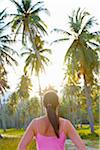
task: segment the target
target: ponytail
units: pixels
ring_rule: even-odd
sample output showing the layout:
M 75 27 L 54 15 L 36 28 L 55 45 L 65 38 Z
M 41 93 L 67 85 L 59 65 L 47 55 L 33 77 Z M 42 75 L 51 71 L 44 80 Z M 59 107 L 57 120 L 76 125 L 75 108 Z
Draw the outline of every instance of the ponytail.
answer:
M 54 130 L 57 137 L 58 139 L 59 137 L 59 118 L 56 114 L 56 110 L 54 110 L 50 104 L 49 104 L 46 109 L 47 109 L 47 114 L 50 122 Z
M 48 118 L 52 126 L 57 137 L 58 139 L 59 137 L 59 118 L 57 114 L 56 115 L 56 110 L 59 104 L 59 100 L 57 99 L 59 99 L 57 94 L 53 91 L 48 91 L 44 96 L 43 102 L 47 112 Z

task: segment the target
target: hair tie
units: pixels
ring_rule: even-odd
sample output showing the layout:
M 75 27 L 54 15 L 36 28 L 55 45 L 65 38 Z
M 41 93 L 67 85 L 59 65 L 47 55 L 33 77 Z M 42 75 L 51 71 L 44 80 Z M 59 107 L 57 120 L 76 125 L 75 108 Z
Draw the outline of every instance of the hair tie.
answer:
M 47 107 L 51 107 L 53 105 L 48 103 L 47 106 Z

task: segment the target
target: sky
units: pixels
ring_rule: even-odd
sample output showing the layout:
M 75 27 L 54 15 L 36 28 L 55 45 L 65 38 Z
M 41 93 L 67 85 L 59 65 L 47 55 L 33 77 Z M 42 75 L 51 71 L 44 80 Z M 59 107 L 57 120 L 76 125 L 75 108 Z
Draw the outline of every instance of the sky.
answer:
M 86 11 L 90 12 L 91 16 L 95 16 L 95 17 L 98 21 L 99 24 L 100 22 L 100 4 L 99 0 L 44 0 L 44 3 L 46 7 L 50 12 L 50 16 L 43 16 L 43 18 L 46 22 L 48 25 L 49 30 L 53 30 L 51 29 L 56 28 L 64 29 L 68 30 L 68 15 L 70 15 L 74 9 L 80 8 L 83 9 L 88 10 Z M 46 69 L 46 74 L 41 76 L 41 82 L 42 88 L 43 88 L 49 84 L 53 85 L 59 90 L 62 88 L 63 84 L 63 77 L 64 73 L 63 68 L 63 59 L 67 49 L 69 47 L 70 43 L 62 43 L 64 44 L 59 44 L 53 45 L 50 47 L 52 50 L 52 54 L 51 58 L 52 64 L 49 65 Z M 15 68 L 13 69 L 9 67 L 8 66 L 9 77 L 9 81 L 11 88 L 12 92 L 16 87 L 16 83 L 17 85 L 18 80 L 20 80 L 21 75 L 23 72 L 22 68 L 20 66 L 23 66 L 23 61 L 20 61 L 20 64 L 19 66 Z M 14 7 L 9 0 L 0 0 L 0 10 L 2 10 L 2 8 L 7 8 L 8 12 L 12 13 L 13 11 L 14 13 Z M 37 84 L 37 80 L 34 76 L 34 78 L 32 78 L 33 83 L 33 87 L 35 87 L 37 92 L 38 87 Z M 53 37 L 53 36 L 50 35 L 48 38 L 49 41 L 52 41 Z M 38 2 L 35 0 L 33 0 L 33 2 Z M 19 0 L 15 0 L 17 1 Z M 18 59 L 20 60 L 20 58 Z M 99 27 L 100 29 L 100 26 Z

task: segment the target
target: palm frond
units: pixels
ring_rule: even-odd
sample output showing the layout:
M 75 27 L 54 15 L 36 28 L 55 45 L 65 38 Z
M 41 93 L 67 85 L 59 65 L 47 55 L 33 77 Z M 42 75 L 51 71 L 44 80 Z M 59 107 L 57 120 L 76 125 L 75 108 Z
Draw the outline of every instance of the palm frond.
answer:
M 14 0 L 9 0 L 13 3 L 14 3 L 17 8 L 18 12 L 20 13 L 24 13 L 24 11 L 19 3 Z
M 75 16 L 76 22 L 80 22 L 79 21 L 80 9 L 81 11 L 80 6 L 77 11 Z
M 32 15 L 37 14 L 44 11 L 46 14 L 50 15 L 50 13 L 48 9 L 44 8 L 37 8 L 37 9 L 32 11 L 31 14 L 34 14 Z
M 62 38 L 55 40 L 53 42 L 52 41 L 50 45 L 55 44 L 53 43 L 64 42 L 70 39 L 68 38 Z
M 85 17 L 91 15 L 86 11 L 82 10 L 80 13 L 80 17 L 79 18 L 82 25 L 83 22 Z
M 46 34 L 47 36 L 47 31 L 45 29 L 40 23 L 36 22 L 35 25 L 39 28 L 37 29 L 41 31 L 42 34 L 43 32 L 44 36 Z
M 6 45 L 3 45 L 2 43 L 2 49 L 7 52 L 11 54 L 11 55 L 16 54 L 18 57 L 18 54 L 15 50 L 10 47 Z
M 31 0 L 22 0 L 23 8 L 26 12 L 28 11 L 31 6 Z
M 17 35 L 18 35 L 22 25 L 22 23 L 20 23 L 19 26 L 18 26 L 14 36 L 14 42 L 16 39 Z
M 96 24 L 96 21 L 94 17 L 92 17 L 89 19 L 88 20 L 85 24 L 82 30 L 83 31 L 88 31 L 88 29 L 90 29 L 94 24 L 95 22 Z
M 41 4 L 45 3 L 42 1 L 40 1 L 38 2 L 32 6 L 30 7 L 29 11 L 32 11 L 36 9 L 37 8 L 41 7 Z M 39 7 L 39 5 L 40 5 L 40 6 Z
M 4 59 L 7 63 L 8 64 L 12 66 L 12 63 L 10 62 L 14 62 L 17 66 L 18 64 L 18 62 L 10 55 L 5 51 L 3 50 L 5 49 L 1 50 L 0 54 L 1 52 L 1 57 L 3 57 L 3 61 Z
M 52 49 L 42 49 L 38 51 L 41 53 L 42 53 L 46 52 L 50 54 L 52 53 L 51 50 Z
M 41 55 L 41 59 L 43 63 L 44 62 L 47 66 L 49 61 L 50 62 L 49 58 L 45 57 Z
M 100 31 L 98 31 L 90 33 L 91 36 L 93 36 L 93 40 L 97 41 L 100 45 Z
M 89 43 L 88 44 L 92 47 L 98 48 L 100 45 L 100 44 L 94 43 L 96 42 L 89 41 Z
M 95 35 L 99 35 L 100 37 L 100 31 L 96 31 L 89 34 Z
M 27 68 L 32 61 L 32 60 L 34 56 L 30 54 L 26 59 L 25 61 L 26 63 L 25 64 L 25 68 Z
M 54 32 L 65 34 L 69 36 L 72 35 L 72 34 L 62 29 L 60 29 L 54 28 L 51 32 L 51 33 Z
M 68 49 L 65 55 L 64 60 L 64 62 L 65 64 L 68 57 L 69 56 L 74 52 L 75 53 L 78 43 L 78 41 L 76 40 L 74 40 L 71 45 Z
M 32 54 L 30 53 L 32 52 L 26 52 L 28 51 L 21 53 L 21 56 L 28 55 Z
M 0 12 L 0 24 L 2 20 L 3 22 L 3 20 L 7 15 L 5 11 L 7 10 L 5 8 L 4 10 Z
M 48 27 L 46 23 L 40 18 L 40 21 L 39 21 L 42 25 L 43 26 L 46 28 Z
M 12 24 L 12 28 L 11 26 L 12 30 L 12 31 L 16 30 L 17 27 L 21 22 L 22 21 L 21 18 L 17 17 L 14 17 Z

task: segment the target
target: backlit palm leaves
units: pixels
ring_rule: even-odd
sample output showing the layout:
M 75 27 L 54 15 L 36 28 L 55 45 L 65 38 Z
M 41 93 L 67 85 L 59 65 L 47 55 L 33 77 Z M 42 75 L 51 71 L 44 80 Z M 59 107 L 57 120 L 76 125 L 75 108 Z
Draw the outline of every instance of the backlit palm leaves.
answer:
M 82 74 L 86 76 L 86 82 L 92 84 L 93 82 L 93 72 L 96 67 L 98 67 L 98 57 L 96 49 L 100 49 L 100 31 L 95 32 L 91 32 L 91 28 L 95 23 L 96 25 L 96 21 L 93 16 L 90 19 L 89 15 L 90 16 L 88 12 L 82 11 L 81 12 L 80 7 L 77 11 L 76 13 L 74 10 L 72 18 L 70 15 L 69 18 L 70 22 L 71 36 L 73 37 L 73 41 L 67 52 L 65 56 L 65 63 L 68 57 L 71 57 L 75 59 L 75 60 L 72 59 L 71 63 L 74 63 L 74 67 L 76 65 L 78 71 L 79 69 L 80 74 Z
M 42 36 L 43 34 L 47 34 L 46 27 L 47 29 L 47 25 L 44 22 L 39 15 L 40 12 L 43 11 L 47 12 L 48 13 L 47 9 L 45 8 L 44 8 L 42 0 L 41 2 L 37 2 L 37 3 L 33 5 L 31 0 L 21 0 L 21 4 L 20 4 L 14 0 L 11 0 L 12 3 L 14 3 L 17 9 L 17 13 L 13 14 L 10 14 L 14 16 L 14 17 L 12 21 L 12 31 L 15 32 L 15 37 L 13 38 L 17 38 L 16 37 L 20 32 L 22 35 L 22 42 L 25 46 L 26 45 L 30 43 L 32 45 L 32 49 L 34 49 L 34 53 L 35 52 L 39 62 L 41 63 L 41 59 L 37 50 L 35 41 L 34 40 L 37 35 L 41 35 Z
M 6 16 L 5 10 L 4 9 L 1 13 L 0 11 L 0 94 L 4 94 L 4 90 L 5 92 L 7 88 L 8 89 L 9 87 L 7 83 L 7 73 L 5 68 L 5 64 L 7 64 L 12 65 L 13 63 L 17 64 L 17 61 L 11 56 L 15 53 L 16 53 L 13 49 L 9 47 L 10 42 L 11 44 L 11 40 L 9 36 L 10 35 L 5 35 L 4 32 L 4 28 L 5 30 L 4 25 L 4 20 Z
M 45 55 L 52 52 L 51 51 L 50 49 L 45 49 L 41 47 L 41 48 L 38 49 L 37 47 L 37 49 L 40 56 L 40 57 L 42 63 L 39 62 L 37 57 L 33 50 L 31 49 L 29 49 L 29 52 L 25 52 L 21 54 L 23 55 L 27 55 L 29 57 L 27 57 L 25 62 L 27 62 L 25 64 L 24 71 L 27 72 L 27 69 L 31 71 L 31 75 L 33 72 L 33 70 L 36 74 L 37 75 L 43 71 L 45 70 L 44 67 L 46 64 L 47 66 L 50 61 L 48 57 Z
M 17 62 L 12 56 L 12 54 L 16 53 L 13 49 L 9 47 L 9 45 L 12 41 L 9 35 L 5 35 L 4 32 L 4 28 L 5 30 L 4 25 L 4 20 L 3 20 L 6 16 L 5 10 L 4 9 L 1 13 L 0 11 L 0 64 L 3 64 L 3 66 L 5 62 L 8 64 L 12 65 L 13 62 L 17 64 Z
M 17 9 L 17 13 L 11 15 L 15 16 L 14 17 L 12 21 L 12 31 L 15 32 L 15 38 L 18 33 L 22 33 L 22 43 L 25 44 L 26 44 L 27 38 L 26 36 L 29 36 L 29 38 L 33 38 L 35 37 L 37 33 L 40 34 L 47 34 L 46 30 L 47 26 L 39 16 L 39 13 L 42 11 L 48 12 L 43 6 L 43 2 L 37 2 L 37 3 L 33 5 L 31 0 L 22 0 L 20 4 L 14 0 L 11 0 L 15 5 Z M 30 35 L 31 34 L 33 35 Z

